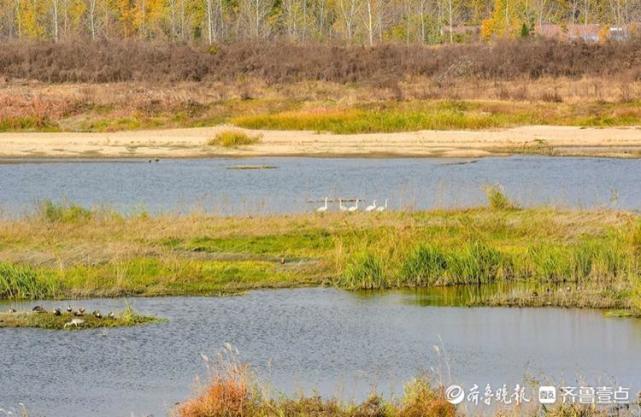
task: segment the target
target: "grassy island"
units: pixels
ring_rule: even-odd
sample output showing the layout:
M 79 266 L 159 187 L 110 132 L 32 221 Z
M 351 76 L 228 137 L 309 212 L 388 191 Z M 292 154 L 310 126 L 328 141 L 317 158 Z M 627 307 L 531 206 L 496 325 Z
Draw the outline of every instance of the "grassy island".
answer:
M 632 310 L 638 305 L 641 264 L 641 216 L 635 213 L 609 210 L 572 210 L 547 207 L 520 209 L 499 193 L 489 192 L 490 206 L 467 209 L 410 212 L 301 214 L 252 217 L 224 217 L 202 214 L 153 216 L 146 214 L 125 215 L 103 210 L 89 210 L 78 206 L 47 203 L 35 214 L 23 218 L 0 220 L 0 298 L 20 299 L 116 296 L 221 295 L 259 288 L 331 285 L 348 289 L 375 289 L 488 284 L 528 281 L 537 287 L 501 296 L 489 296 L 474 303 L 486 305 L 541 306 L 550 305 Z
M 99 314 L 81 314 L 63 311 L 58 314 L 54 311 L 28 312 L 12 312 L 14 311 L 0 313 L 0 328 L 36 328 L 60 330 L 74 330 L 104 328 L 127 327 L 152 323 L 160 320 L 153 317 L 141 315 L 135 312 L 131 308 L 127 308 L 120 314 L 103 316 Z

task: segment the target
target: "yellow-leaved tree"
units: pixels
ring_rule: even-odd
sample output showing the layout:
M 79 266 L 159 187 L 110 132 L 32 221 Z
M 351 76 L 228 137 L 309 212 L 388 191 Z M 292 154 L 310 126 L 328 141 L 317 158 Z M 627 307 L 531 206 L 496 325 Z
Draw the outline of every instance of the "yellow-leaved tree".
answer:
M 522 29 L 526 23 L 522 16 L 525 10 L 525 6 L 522 0 L 495 0 L 494 7 L 491 17 L 482 21 L 481 30 L 481 34 L 484 39 L 501 38 L 516 38 L 522 33 Z

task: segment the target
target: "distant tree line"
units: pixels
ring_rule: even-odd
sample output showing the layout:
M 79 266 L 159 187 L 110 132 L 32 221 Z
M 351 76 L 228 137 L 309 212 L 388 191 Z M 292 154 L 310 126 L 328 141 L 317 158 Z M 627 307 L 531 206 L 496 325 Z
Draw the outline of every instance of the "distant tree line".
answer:
M 452 43 L 464 41 L 470 36 L 464 27 L 480 28 L 480 35 L 487 38 L 527 36 L 546 23 L 562 25 L 598 25 L 633 26 L 641 20 L 641 0 L 0 0 L 0 39 L 64 40 L 81 38 L 94 40 L 137 39 L 211 44 L 260 39 L 277 39 L 298 42 L 320 42 L 373 45 L 389 42 L 420 43 Z

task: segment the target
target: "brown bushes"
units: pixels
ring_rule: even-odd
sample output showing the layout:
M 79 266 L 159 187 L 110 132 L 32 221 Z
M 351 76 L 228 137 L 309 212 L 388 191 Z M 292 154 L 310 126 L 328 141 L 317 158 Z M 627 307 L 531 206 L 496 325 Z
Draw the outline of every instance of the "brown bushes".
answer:
M 211 383 L 204 393 L 197 397 L 184 403 L 179 410 L 180 417 L 229 417 L 246 415 L 246 408 L 249 398 L 249 390 L 247 385 L 240 375 L 227 376 L 223 377 L 216 377 Z
M 263 397 L 259 388 L 252 380 L 248 367 L 239 363 L 231 351 L 227 350 L 220 358 L 216 368 L 210 368 L 206 358 L 208 368 L 212 376 L 211 382 L 198 396 L 181 404 L 176 410 L 179 417 L 277 417 L 313 416 L 318 417 L 456 417 L 456 408 L 446 400 L 442 391 L 433 389 L 425 378 L 416 379 L 407 385 L 404 398 L 399 402 L 387 402 L 380 396 L 373 394 L 361 404 L 342 403 L 335 399 L 324 399 L 317 395 L 308 397 L 288 398 L 281 396 L 276 399 L 268 399 Z
M 506 80 L 521 78 L 599 76 L 623 75 L 628 79 L 639 79 L 641 75 L 641 43 L 638 39 L 602 44 L 568 43 L 552 40 L 536 40 L 507 41 L 490 44 L 469 44 L 432 47 L 418 46 L 385 45 L 372 48 L 323 45 L 318 44 L 296 45 L 279 42 L 261 43 L 236 43 L 212 48 L 211 52 L 185 45 L 136 41 L 119 41 L 39 43 L 7 42 L 0 51 L 0 75 L 8 78 L 31 79 L 55 83 L 68 82 L 169 81 L 236 80 L 242 77 L 260 78 L 271 84 L 310 80 L 331 81 L 341 83 L 363 82 L 386 85 L 392 80 L 411 76 L 427 77 L 446 83 L 448 79 L 467 78 Z

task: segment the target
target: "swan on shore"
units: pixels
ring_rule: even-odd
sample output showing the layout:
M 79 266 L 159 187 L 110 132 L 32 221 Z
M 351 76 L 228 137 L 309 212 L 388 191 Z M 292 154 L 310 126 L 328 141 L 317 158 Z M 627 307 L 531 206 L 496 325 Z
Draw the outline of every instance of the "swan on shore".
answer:
M 328 197 L 325 197 L 324 202 L 324 206 L 319 207 L 316 211 L 320 213 L 326 212 L 328 209 Z
M 385 201 L 384 206 L 380 206 L 375 209 L 379 212 L 382 212 L 386 210 L 388 206 L 388 199 L 385 199 Z
M 64 324 L 64 328 L 70 327 L 71 326 L 75 326 L 76 328 L 84 324 L 85 321 L 81 319 L 72 319 L 72 320 Z
M 376 205 L 376 200 L 373 200 L 373 201 L 372 205 L 367 206 L 365 210 L 366 212 L 370 212 L 376 210 L 377 206 Z

